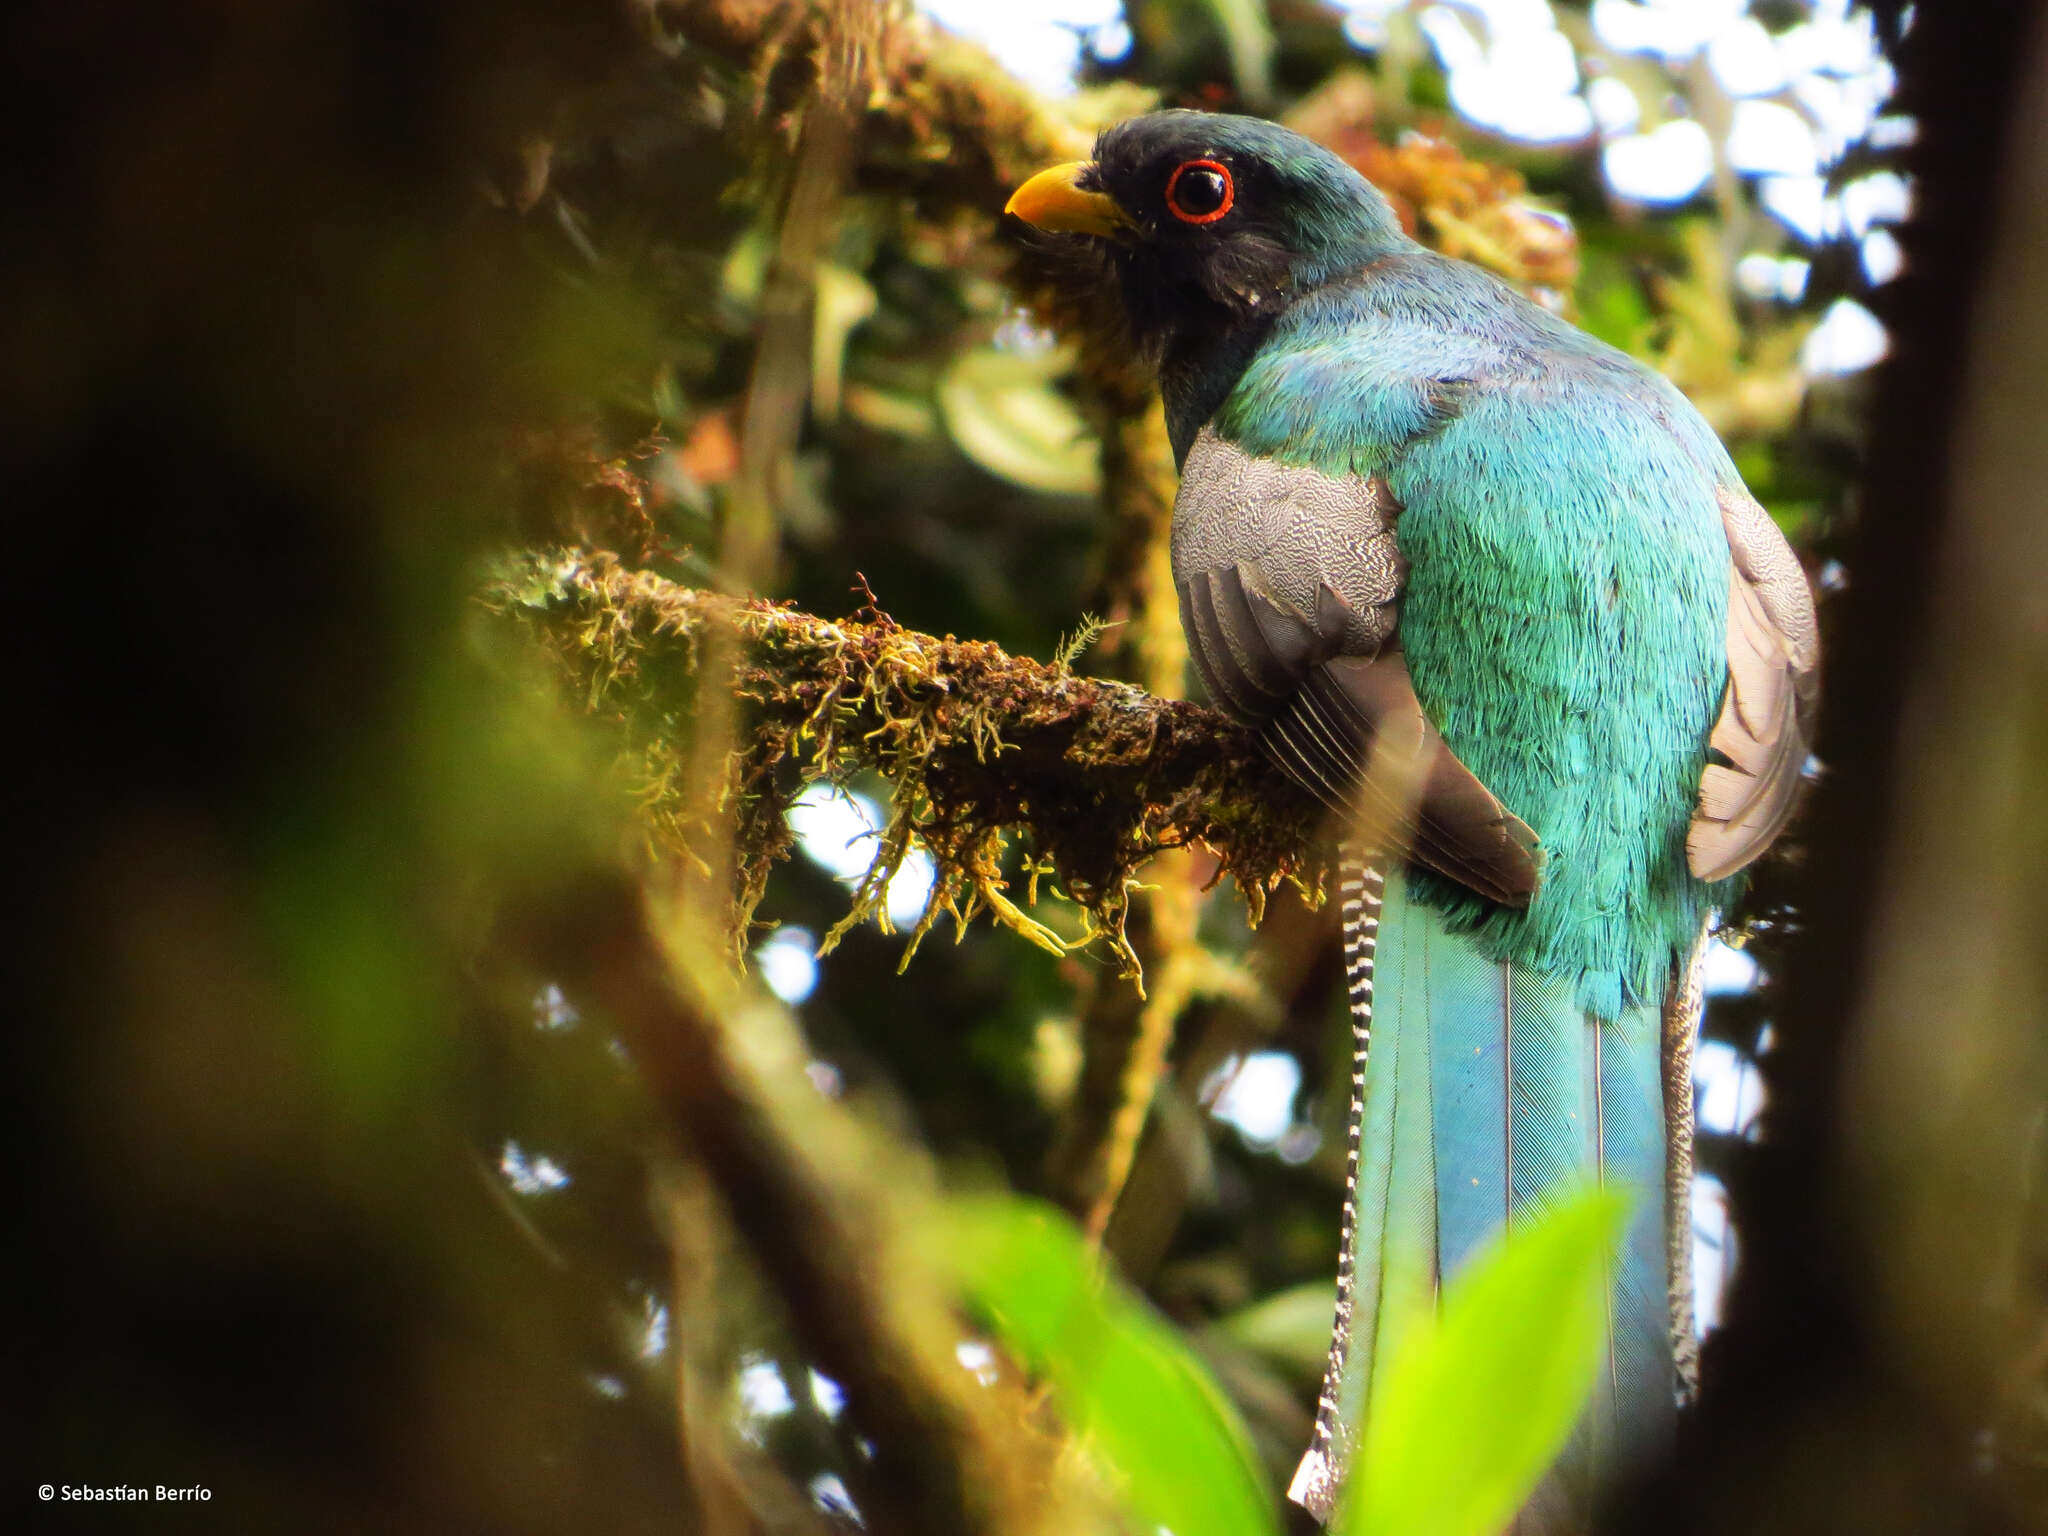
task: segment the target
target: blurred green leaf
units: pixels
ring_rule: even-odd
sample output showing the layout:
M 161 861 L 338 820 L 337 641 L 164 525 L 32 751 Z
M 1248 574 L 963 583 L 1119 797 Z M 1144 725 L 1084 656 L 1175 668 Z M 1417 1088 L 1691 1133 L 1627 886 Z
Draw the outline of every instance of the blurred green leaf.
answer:
M 1796 547 L 1804 547 L 1818 538 L 1825 510 L 1821 502 L 1812 499 L 1790 500 L 1770 499 L 1764 503 L 1769 514 Z
M 1275 1293 L 1222 1319 L 1219 1326 L 1236 1341 L 1298 1375 L 1319 1380 L 1327 1360 L 1335 1299 L 1334 1286 L 1319 1279 Z
M 758 302 L 766 281 L 766 275 L 773 248 L 773 231 L 764 223 L 756 223 L 744 231 L 728 250 L 721 270 L 721 289 L 728 300 L 750 312 Z
M 1629 1200 L 1614 1190 L 1589 1188 L 1479 1257 L 1444 1293 L 1440 1316 L 1420 1319 L 1392 1359 L 1373 1408 L 1335 1527 L 1341 1536 L 1493 1536 L 1507 1524 L 1563 1446 L 1594 1383 L 1605 1327 L 1605 1271 L 1623 1227 Z
M 1060 352 L 1030 353 L 984 348 L 963 353 L 950 367 L 938 385 L 937 398 L 946 426 L 963 453 L 989 472 L 1026 488 L 1057 494 L 1094 495 L 1100 486 L 1097 442 L 1077 408 L 1052 382 L 1071 368 L 1071 360 Z
M 938 423 L 927 399 L 854 382 L 845 388 L 843 406 L 848 417 L 873 429 L 914 440 L 929 438 L 936 432 Z
M 1147 1531 L 1163 1527 L 1177 1536 L 1255 1536 L 1276 1531 L 1274 1502 L 1236 1412 L 1172 1328 L 1125 1288 L 1109 1279 L 1066 1217 L 1050 1208 L 1015 1199 L 985 1198 L 956 1202 L 951 1209 L 952 1259 L 965 1295 L 1020 1364 L 1050 1383 L 1057 1405 Z
M 1654 318 L 1644 293 L 1620 255 L 1596 244 L 1592 235 L 1582 229 L 1581 260 L 1582 272 L 1577 291 L 1579 324 L 1601 340 L 1639 357 L 1645 356 Z
M 876 291 L 862 274 L 828 262 L 819 264 L 816 272 L 813 317 L 812 408 L 820 420 L 831 420 L 838 414 L 848 339 L 855 328 L 873 316 L 878 304 Z
M 1224 38 L 1238 92 L 1254 107 L 1266 103 L 1272 95 L 1272 65 L 1275 43 L 1265 0 L 1204 0 Z

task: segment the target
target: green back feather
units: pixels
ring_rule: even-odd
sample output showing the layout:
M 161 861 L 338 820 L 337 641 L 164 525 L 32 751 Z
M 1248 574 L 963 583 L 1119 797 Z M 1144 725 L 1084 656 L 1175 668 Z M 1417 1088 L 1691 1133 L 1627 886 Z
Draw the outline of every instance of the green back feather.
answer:
M 1529 304 L 1477 269 L 1420 253 L 1389 257 L 1290 306 L 1216 415 L 1218 432 L 1248 451 L 1337 473 L 1382 474 L 1403 506 L 1396 535 L 1410 566 L 1400 633 L 1417 694 L 1457 755 L 1541 837 L 1548 857 L 1543 887 L 1526 913 L 1498 907 L 1437 876 L 1417 876 L 1416 893 L 1475 936 L 1484 955 L 1572 977 L 1580 1005 L 1610 1020 L 1629 1004 L 1660 1002 L 1675 960 L 1730 892 L 1692 879 L 1683 847 L 1724 682 L 1728 552 L 1714 487 L 1735 474 L 1710 430 L 1665 380 Z

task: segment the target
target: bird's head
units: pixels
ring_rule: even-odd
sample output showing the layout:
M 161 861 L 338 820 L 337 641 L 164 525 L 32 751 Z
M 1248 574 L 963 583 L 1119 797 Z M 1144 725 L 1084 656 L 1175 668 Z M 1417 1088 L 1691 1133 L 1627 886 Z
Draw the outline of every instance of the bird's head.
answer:
M 1133 338 L 1156 355 L 1191 335 L 1209 335 L 1275 314 L 1295 295 L 1410 244 L 1384 197 L 1339 156 L 1299 135 L 1260 119 L 1173 109 L 1134 118 L 1101 133 L 1092 160 L 1053 167 L 1023 183 L 1005 210 L 1114 276 Z

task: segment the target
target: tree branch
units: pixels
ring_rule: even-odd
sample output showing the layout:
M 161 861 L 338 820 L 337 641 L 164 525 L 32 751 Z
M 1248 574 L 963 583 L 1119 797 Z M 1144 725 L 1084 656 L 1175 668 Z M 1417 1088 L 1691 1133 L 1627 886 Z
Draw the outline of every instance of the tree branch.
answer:
M 999 65 L 984 49 L 949 34 L 907 7 L 896 9 L 843 0 L 654 0 L 650 8 L 665 26 L 693 46 L 723 55 L 753 75 L 765 106 L 771 77 L 784 62 L 811 54 L 828 28 L 855 26 L 865 35 L 871 67 L 870 129 L 881 132 L 867 157 L 885 153 L 920 165 L 925 188 L 943 199 L 994 211 L 1018 182 L 1050 161 L 1086 152 L 1087 135 Z
M 945 911 L 964 921 L 982 909 L 1048 947 L 1067 946 L 1011 901 L 1003 856 L 1008 838 L 1026 833 L 1033 853 L 1022 867 L 1032 893 L 1044 875 L 1086 912 L 1090 928 L 1135 969 L 1122 929 L 1134 872 L 1156 850 L 1201 844 L 1240 885 L 1257 920 L 1266 894 L 1285 878 L 1313 887 L 1321 877 L 1314 806 L 1263 759 L 1251 734 L 1212 710 L 1006 654 L 994 644 L 913 633 L 871 607 L 860 620 L 829 621 L 763 601 L 740 600 L 682 587 L 602 553 L 574 550 L 528 556 L 495 583 L 486 605 L 525 622 L 599 716 L 621 728 L 656 840 L 687 856 L 713 834 L 690 815 L 678 718 L 688 710 L 701 642 L 719 626 L 740 637 L 743 650 L 736 686 L 747 716 L 729 760 L 724 806 L 737 822 L 736 939 L 789 840 L 782 814 L 801 782 L 874 770 L 895 783 L 895 804 L 872 867 L 841 930 L 879 910 L 888 879 L 913 845 L 928 849 L 939 869 L 930 904 L 912 934 L 912 947 Z

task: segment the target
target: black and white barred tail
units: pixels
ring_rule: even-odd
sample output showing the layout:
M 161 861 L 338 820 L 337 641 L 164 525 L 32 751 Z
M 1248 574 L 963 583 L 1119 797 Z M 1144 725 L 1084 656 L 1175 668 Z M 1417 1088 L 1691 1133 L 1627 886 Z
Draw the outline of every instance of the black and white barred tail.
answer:
M 1299 1465 L 1288 1490 L 1288 1497 L 1325 1523 L 1330 1518 L 1343 1474 L 1347 1448 L 1340 1420 L 1340 1388 L 1351 1346 L 1358 1224 L 1357 1196 L 1365 1099 L 1365 1077 L 1371 1037 L 1374 961 L 1384 890 L 1384 874 L 1364 845 L 1346 840 L 1339 850 L 1339 894 L 1346 977 L 1354 1044 L 1347 1129 L 1347 1157 L 1335 1310 L 1329 1352 L 1310 1446 Z

